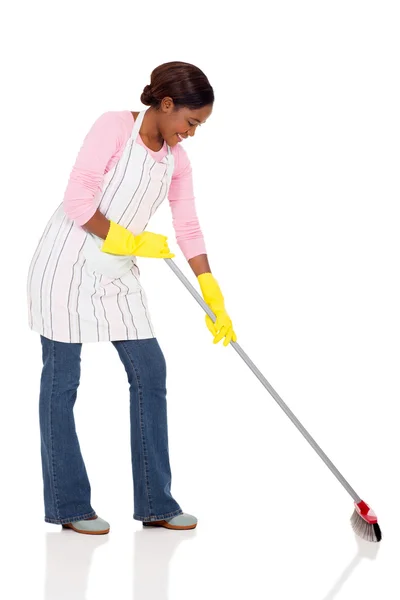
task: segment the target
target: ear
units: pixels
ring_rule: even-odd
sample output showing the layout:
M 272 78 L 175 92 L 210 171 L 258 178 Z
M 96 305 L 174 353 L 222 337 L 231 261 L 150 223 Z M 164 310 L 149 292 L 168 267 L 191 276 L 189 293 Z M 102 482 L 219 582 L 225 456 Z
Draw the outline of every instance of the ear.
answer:
M 174 108 L 174 103 L 171 97 L 166 97 L 162 99 L 160 106 L 161 111 L 166 114 L 170 114 L 173 112 Z

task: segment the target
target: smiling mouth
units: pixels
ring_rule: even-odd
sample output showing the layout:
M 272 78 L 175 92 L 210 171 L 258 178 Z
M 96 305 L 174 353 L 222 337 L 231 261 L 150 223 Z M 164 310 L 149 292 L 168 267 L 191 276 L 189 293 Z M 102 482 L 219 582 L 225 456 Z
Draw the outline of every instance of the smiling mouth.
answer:
M 177 133 L 176 135 L 177 135 L 180 140 L 184 140 L 188 138 L 184 137 Z

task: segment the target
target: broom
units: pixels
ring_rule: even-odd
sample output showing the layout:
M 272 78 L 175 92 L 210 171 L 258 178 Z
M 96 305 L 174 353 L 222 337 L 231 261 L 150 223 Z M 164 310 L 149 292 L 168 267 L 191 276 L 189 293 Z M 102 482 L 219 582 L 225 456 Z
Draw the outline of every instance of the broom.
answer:
M 237 342 L 230 341 L 230 344 L 244 361 L 294 424 L 340 482 L 353 499 L 355 508 L 351 518 L 351 524 L 354 531 L 359 537 L 371 542 L 381 542 L 382 536 L 376 515 L 370 508 L 358 495 L 322 450 L 270 384 L 250 359 Z M 200 295 L 187 279 L 177 266 L 172 259 L 164 259 L 169 266 L 204 310 L 214 322 L 216 318 L 213 313 Z

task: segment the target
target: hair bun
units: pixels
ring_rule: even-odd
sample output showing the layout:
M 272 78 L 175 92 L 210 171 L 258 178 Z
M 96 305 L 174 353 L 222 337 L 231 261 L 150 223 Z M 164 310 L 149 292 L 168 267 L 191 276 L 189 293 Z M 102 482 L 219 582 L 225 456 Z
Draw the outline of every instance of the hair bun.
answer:
M 143 90 L 143 92 L 141 96 L 141 101 L 144 105 L 148 105 L 149 107 L 153 102 L 154 104 L 154 98 L 152 92 L 151 85 L 146 85 Z

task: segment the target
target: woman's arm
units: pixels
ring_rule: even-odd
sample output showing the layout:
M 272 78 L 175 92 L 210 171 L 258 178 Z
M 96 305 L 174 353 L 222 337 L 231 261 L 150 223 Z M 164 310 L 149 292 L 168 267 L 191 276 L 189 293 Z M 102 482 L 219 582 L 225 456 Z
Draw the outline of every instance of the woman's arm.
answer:
M 84 140 L 71 173 L 64 196 L 63 205 L 66 215 L 78 225 L 99 236 L 104 238 L 108 232 L 109 222 L 98 210 L 104 176 L 117 161 L 129 136 L 129 129 L 121 114 L 117 112 L 108 112 L 100 116 L 93 125 Z
M 110 228 L 110 221 L 97 209 L 95 213 L 82 227 L 91 233 L 103 239 L 106 238 Z
M 177 243 L 180 247 L 196 277 L 202 274 L 211 272 L 203 236 L 197 215 L 193 190 L 192 171 L 190 162 L 186 152 L 183 148 L 179 147 L 175 155 L 176 162 L 168 197 L 173 219 L 173 225 L 175 230 Z
M 197 278 L 200 274 L 211 272 L 207 254 L 202 254 L 192 258 L 188 260 L 190 266 Z
M 169 191 L 168 198 L 172 214 L 172 221 L 176 236 L 177 243 L 192 269 L 196 275 L 206 272 L 210 272 L 210 267 L 208 262 L 206 249 L 203 236 L 197 215 L 194 196 L 191 165 L 186 152 L 182 147 L 177 147 L 174 152 L 175 166 Z
M 206 323 L 208 328 L 214 336 L 214 344 L 224 338 L 224 346 L 237 339 L 233 329 L 231 320 L 225 309 L 224 299 L 218 284 L 211 272 L 203 237 L 196 213 L 192 179 L 192 171 L 186 152 L 179 146 L 175 156 L 177 160 L 168 195 L 173 217 L 173 224 L 175 229 L 177 242 L 198 280 L 204 300 L 216 316 L 215 323 L 210 319 L 209 315 L 206 315 Z

